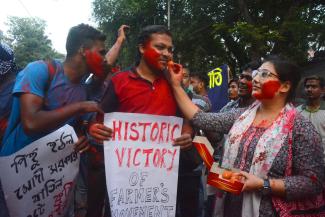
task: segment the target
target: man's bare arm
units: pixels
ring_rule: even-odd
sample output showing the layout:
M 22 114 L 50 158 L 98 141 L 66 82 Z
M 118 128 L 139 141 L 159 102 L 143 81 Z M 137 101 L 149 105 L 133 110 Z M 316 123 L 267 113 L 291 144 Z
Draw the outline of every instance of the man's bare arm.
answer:
M 123 44 L 126 38 L 125 30 L 129 28 L 130 27 L 126 25 L 122 25 L 119 29 L 118 31 L 118 35 L 117 39 L 115 43 L 107 53 L 105 56 L 106 61 L 108 65 L 112 66 L 116 61 L 118 57 Z
M 47 111 L 43 110 L 44 102 L 43 98 L 33 94 L 29 93 L 25 93 L 20 96 L 21 110 L 21 118 L 24 130 L 28 134 L 44 132 L 55 129 L 63 123 L 72 117 L 76 115 L 81 115 L 90 112 L 102 112 L 96 103 L 92 101 L 86 101 L 74 103 L 51 111 Z

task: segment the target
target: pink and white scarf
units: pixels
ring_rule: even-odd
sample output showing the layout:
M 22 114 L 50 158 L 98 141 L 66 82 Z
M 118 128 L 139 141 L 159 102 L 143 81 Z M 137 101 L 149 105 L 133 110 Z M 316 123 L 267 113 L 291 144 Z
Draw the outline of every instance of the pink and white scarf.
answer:
M 274 122 L 268 127 L 260 138 L 256 147 L 249 173 L 253 174 L 261 178 L 266 178 L 274 160 L 282 146 L 288 144 L 285 144 L 286 139 L 292 135 L 292 130 L 296 113 L 296 109 L 291 104 L 287 104 L 282 110 Z M 236 159 L 242 137 L 252 124 L 255 118 L 257 110 L 261 103 L 257 101 L 252 105 L 236 120 L 229 133 L 229 137 L 225 142 L 225 149 L 222 164 L 223 167 L 232 168 Z M 260 194 L 252 192 L 245 192 L 243 198 L 242 217 L 258 217 L 261 198 Z

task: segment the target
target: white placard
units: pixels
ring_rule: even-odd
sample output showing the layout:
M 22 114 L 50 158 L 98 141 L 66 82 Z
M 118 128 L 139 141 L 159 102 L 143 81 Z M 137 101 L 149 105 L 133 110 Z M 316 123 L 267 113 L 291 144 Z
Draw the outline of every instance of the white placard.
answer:
M 74 151 L 73 144 L 77 141 L 77 137 L 73 128 L 66 124 L 65 126 L 48 135 L 37 140 L 12 155 L 0 158 L 0 175 L 6 201 L 9 211 L 11 217 L 32 217 L 36 216 L 41 217 L 52 217 L 63 216 L 67 207 L 67 203 L 71 190 L 74 186 L 74 181 L 79 169 L 79 154 Z
M 173 140 L 181 135 L 182 119 L 177 117 L 124 113 L 110 113 L 105 115 L 104 124 L 113 129 L 114 133 L 112 140 L 104 142 L 105 160 L 106 180 L 111 209 L 112 217 L 129 216 L 136 217 L 140 216 L 145 217 L 174 217 L 176 209 L 179 156 L 180 148 L 172 146 Z

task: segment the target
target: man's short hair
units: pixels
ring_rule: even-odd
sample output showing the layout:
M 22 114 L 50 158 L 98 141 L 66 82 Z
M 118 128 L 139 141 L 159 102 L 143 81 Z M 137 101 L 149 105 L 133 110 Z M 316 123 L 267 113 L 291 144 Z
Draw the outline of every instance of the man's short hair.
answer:
M 151 26 L 147 26 L 142 29 L 138 37 L 137 42 L 138 45 L 142 44 L 143 45 L 149 40 L 152 34 L 165 34 L 171 37 L 173 36 L 166 26 L 160 25 L 149 25 Z
M 228 89 L 230 87 L 231 83 L 236 83 L 238 87 L 238 82 L 239 82 L 238 78 L 235 78 L 231 79 L 228 83 Z
M 205 87 L 207 88 L 207 87 L 209 83 L 209 79 L 207 75 L 202 73 L 194 73 L 189 76 L 191 77 L 196 78 L 200 80 L 202 82 L 203 82 Z
M 172 35 L 171 33 L 166 26 L 160 25 L 150 25 L 145 27 L 144 27 L 139 34 L 137 40 L 137 45 L 145 45 L 145 43 L 147 43 L 151 37 L 152 34 L 165 34 L 171 37 L 172 39 Z M 138 65 L 140 61 L 141 57 L 141 55 L 138 48 L 137 52 L 136 61 L 136 65 Z
M 305 78 L 304 79 L 304 86 L 306 86 L 307 81 L 310 80 L 318 80 L 321 88 L 324 88 L 325 86 L 325 81 L 323 77 L 315 75 L 311 75 L 313 76 L 309 76 Z
M 258 69 L 261 64 L 261 62 L 259 61 L 252 61 L 248 63 L 242 67 L 241 72 L 246 71 L 252 71 Z
M 94 41 L 98 40 L 100 41 L 104 41 L 106 40 L 106 36 L 102 33 L 96 29 L 89 25 L 83 23 L 78 25 L 71 28 L 68 34 L 66 43 L 67 57 L 71 57 L 75 55 L 81 47 L 83 47 L 88 48 L 92 46 Z

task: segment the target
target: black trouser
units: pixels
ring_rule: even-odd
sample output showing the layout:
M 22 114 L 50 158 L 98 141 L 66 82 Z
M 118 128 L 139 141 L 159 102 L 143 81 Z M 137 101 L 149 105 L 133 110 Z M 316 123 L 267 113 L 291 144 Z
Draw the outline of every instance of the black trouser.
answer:
M 89 153 L 88 157 L 89 161 L 88 174 L 88 186 L 87 201 L 88 205 L 87 209 L 87 213 L 86 217 L 101 217 L 103 211 L 105 198 L 107 194 L 106 187 L 105 169 L 104 164 L 103 154 L 102 152 L 99 152 L 95 153 Z M 105 213 L 105 217 L 110 217 L 110 211 L 106 206 Z
M 185 176 L 180 175 L 178 179 L 177 203 L 176 216 L 177 217 L 196 217 L 198 213 L 199 196 L 200 180 L 200 176 L 190 175 L 183 175 Z

